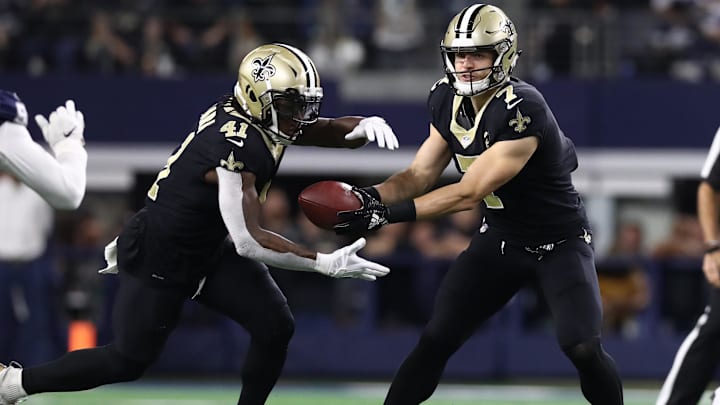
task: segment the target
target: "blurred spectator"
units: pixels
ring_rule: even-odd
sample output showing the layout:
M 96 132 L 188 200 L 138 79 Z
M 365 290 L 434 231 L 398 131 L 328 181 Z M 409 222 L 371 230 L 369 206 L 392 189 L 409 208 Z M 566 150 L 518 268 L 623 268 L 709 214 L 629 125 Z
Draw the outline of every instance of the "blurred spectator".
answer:
M 718 56 L 720 52 L 720 2 L 714 0 L 700 2 L 700 8 L 699 29 L 702 35 L 703 41 L 703 52 L 705 56 L 709 77 L 716 81 L 720 81 L 720 57 Z
M 703 239 L 702 230 L 696 216 L 686 213 L 679 213 L 675 216 L 670 235 L 651 249 L 651 257 L 657 260 L 662 276 L 662 288 L 659 295 L 662 299 L 661 306 L 661 317 L 676 331 L 685 332 L 690 329 L 695 322 L 698 313 L 702 311 L 705 300 L 703 275 L 697 270 L 702 266 L 698 262 L 703 256 L 706 247 Z
M 177 9 L 172 18 L 167 19 L 167 27 L 171 44 L 179 64 L 191 70 L 211 72 L 216 71 L 224 71 L 227 66 L 228 51 L 230 43 L 230 20 L 222 8 L 221 2 L 213 0 L 181 0 L 175 2 Z
M 265 42 L 256 29 L 253 22 L 250 18 L 247 11 L 243 10 L 237 10 L 230 15 L 230 32 L 228 56 L 228 67 L 229 71 L 233 71 L 237 70 L 244 56 L 253 49 Z M 308 55 L 313 58 L 312 54 Z
M 552 15 L 557 17 L 552 19 L 552 24 L 547 28 L 542 45 L 545 58 L 545 62 L 542 67 L 547 70 L 546 76 L 566 76 L 571 73 L 572 63 L 573 32 L 575 28 L 576 22 L 571 20 L 569 13 L 576 5 L 574 0 L 538 0 L 533 3 L 536 8 L 541 9 L 550 10 Z
M 107 12 L 101 11 L 97 11 L 92 15 L 90 26 L 90 34 L 85 43 L 84 52 L 85 59 L 88 69 L 94 72 L 107 73 L 117 73 L 132 70 L 136 61 L 137 57 L 135 50 L 119 35 L 114 30 L 111 17 Z
M 640 263 L 624 260 L 614 260 L 606 258 L 602 261 L 597 263 L 597 267 L 603 306 L 603 327 L 605 332 L 618 333 L 627 338 L 635 338 L 639 333 L 639 328 L 637 316 L 649 306 L 651 297 L 651 291 L 646 271 Z
M 282 235 L 293 240 L 298 237 L 299 233 L 297 226 L 293 220 L 289 198 L 286 191 L 282 188 L 274 186 L 267 190 L 263 204 L 260 223 L 263 228 Z
M 439 33 L 446 28 L 438 24 L 438 15 L 474 2 L 467 0 L 453 0 L 441 7 L 427 0 L 243 0 L 177 0 L 169 3 L 158 0 L 136 0 L 81 2 L 66 0 L 9 0 L 0 4 L 0 71 L 22 71 L 35 75 L 77 71 L 86 68 L 91 72 L 137 73 L 153 77 L 169 77 L 181 73 L 205 73 L 236 69 L 243 54 L 266 40 L 284 42 L 306 48 L 317 64 L 330 75 L 341 77 L 357 69 L 424 69 L 439 61 L 435 47 L 422 46 L 427 31 Z M 522 47 L 530 58 L 540 59 L 531 72 L 538 81 L 554 76 L 606 77 L 618 74 L 630 75 L 636 73 L 670 75 L 688 80 L 700 80 L 708 77 L 720 80 L 720 61 L 717 57 L 720 34 L 720 7 L 717 2 L 705 0 L 531 0 L 532 16 L 520 28 L 531 33 Z M 659 22 L 649 39 L 644 38 L 647 31 L 641 24 L 654 18 Z M 626 54 L 632 54 L 633 62 L 625 61 Z
M 140 49 L 140 68 L 143 76 L 167 77 L 171 76 L 176 72 L 177 68 L 166 34 L 165 23 L 162 17 L 156 16 L 150 16 L 144 21 L 143 28 L 143 34 Z
M 649 44 L 650 52 L 642 57 L 647 61 L 641 67 L 645 72 L 652 73 L 668 74 L 676 78 L 695 82 L 703 79 L 703 70 L 699 56 L 700 35 L 697 29 L 697 0 L 650 0 L 651 7 L 659 21 L 650 38 Z
M 78 63 L 78 58 L 83 41 L 85 16 L 76 12 L 76 5 L 68 0 L 36 0 L 25 2 L 17 2 L 17 11 L 21 21 L 22 31 L 18 33 L 17 38 L 23 38 L 18 43 L 18 59 L 19 67 L 32 75 L 40 75 L 52 70 L 65 71 L 75 69 Z
M 0 3 L 0 71 L 5 70 L 10 67 L 15 67 L 18 58 L 17 51 L 17 41 L 23 27 L 17 8 L 13 2 L 9 2 Z
M 613 256 L 628 257 L 632 258 L 644 256 L 645 255 L 644 246 L 644 236 L 642 226 L 640 223 L 632 221 L 627 221 L 619 224 L 614 240 L 609 250 L 608 254 Z
M 643 261 L 644 256 L 643 247 L 644 239 L 641 224 L 633 222 L 625 222 L 619 224 L 612 247 L 605 258 L 597 262 L 597 269 L 603 307 L 603 324 L 605 332 L 619 333 L 626 337 L 636 337 L 639 332 L 637 321 L 637 316 L 649 306 L 651 297 L 650 283 Z
M 482 212 L 479 204 L 473 209 L 455 213 L 449 216 L 449 224 L 442 234 L 442 241 L 447 254 L 454 258 L 467 248 L 473 235 L 480 227 L 482 223 Z
M 363 44 L 353 36 L 351 25 L 345 24 L 347 20 L 344 16 L 345 2 L 341 0 L 320 0 L 317 10 L 314 28 L 310 38 L 309 55 L 321 71 L 326 72 L 330 75 L 341 77 L 358 69 L 365 60 L 365 49 Z
M 308 220 L 300 212 L 297 222 L 293 216 L 289 198 L 285 189 L 278 185 L 273 185 L 267 191 L 262 211 L 261 226 L 266 229 L 321 252 L 330 252 L 340 246 L 331 239 L 332 233 L 318 228 Z M 291 306 L 296 316 L 328 317 L 332 315 L 334 280 L 326 277 L 314 277 L 314 274 L 308 274 L 304 272 L 288 271 L 269 267 L 273 277 L 282 290 Z
M 432 227 L 431 223 L 399 223 L 390 224 L 367 236 L 367 244 L 364 250 L 366 256 L 391 268 L 391 275 L 376 282 L 377 296 L 377 319 L 382 327 L 402 327 L 419 324 L 423 321 L 423 316 L 419 308 L 419 299 L 426 299 L 426 297 L 418 297 L 416 284 L 419 272 L 423 262 L 423 255 L 413 246 L 411 233 L 416 226 L 423 227 L 427 226 Z
M 441 237 L 438 223 L 431 221 L 419 221 L 412 224 L 409 228 L 409 233 L 408 238 L 411 245 L 423 258 L 454 258 L 455 255 L 448 251 L 447 247 Z
M 657 259 L 678 258 L 693 258 L 702 257 L 705 249 L 702 233 L 699 222 L 695 216 L 686 214 L 677 214 L 672 225 L 671 233 L 668 237 L 660 242 L 652 249 L 651 256 Z
M 65 213 L 58 222 L 58 228 L 57 238 L 60 245 L 59 265 L 63 278 L 64 300 L 65 308 L 71 320 L 86 320 L 97 321 L 103 309 L 103 278 L 98 276 L 97 271 L 104 266 L 103 247 L 108 238 L 108 233 L 95 214 L 91 212 L 82 210 L 69 213 Z
M 380 0 L 376 2 L 375 26 L 372 37 L 373 51 L 373 56 L 370 60 L 375 64 L 371 67 L 382 69 L 406 69 L 416 66 L 418 53 L 422 48 L 424 37 L 424 19 L 417 0 Z
M 545 60 L 533 68 L 533 75 L 539 79 L 574 76 L 587 77 L 606 75 L 613 70 L 617 55 L 602 50 L 617 49 L 617 43 L 606 44 L 614 40 L 608 35 L 618 30 L 615 6 L 608 0 L 535 0 L 531 3 L 535 9 L 542 12 L 537 29 L 540 38 L 528 38 L 528 42 L 540 48 Z
M 447 221 L 422 221 L 414 223 L 409 234 L 411 245 L 425 258 L 453 259 L 468 247 L 473 234 L 477 231 L 482 223 L 481 209 L 478 204 L 474 209 L 458 212 L 447 217 Z
M 411 226 L 404 224 L 391 224 L 386 226 L 387 230 L 382 229 L 379 231 L 367 235 L 367 243 L 364 251 L 368 256 L 377 257 L 389 256 L 398 251 L 404 249 L 407 245 L 407 234 Z
M 244 8 L 250 13 L 250 18 L 258 32 L 262 37 L 272 41 L 282 42 L 294 46 L 305 47 L 307 27 L 315 25 L 316 23 L 314 18 L 304 18 L 309 15 L 307 9 L 309 0 L 297 1 L 299 0 L 244 0 L 242 3 Z
M 53 210 L 38 194 L 9 175 L 0 172 L 0 358 L 14 358 L 29 365 L 35 365 L 49 360 L 58 354 L 58 344 L 53 340 L 56 315 L 52 301 L 54 290 L 52 262 L 46 254 L 47 243 L 52 230 Z
M 298 238 L 298 242 L 304 244 L 305 246 L 312 247 L 321 252 L 332 251 L 341 246 L 343 242 L 333 232 L 322 229 L 313 224 L 302 212 L 298 212 L 295 221 L 298 227 L 299 234 Z

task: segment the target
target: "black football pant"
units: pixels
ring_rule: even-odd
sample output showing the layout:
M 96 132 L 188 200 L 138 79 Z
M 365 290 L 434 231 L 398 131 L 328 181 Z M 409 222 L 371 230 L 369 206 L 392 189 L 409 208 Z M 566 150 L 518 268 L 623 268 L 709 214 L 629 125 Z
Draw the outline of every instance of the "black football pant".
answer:
M 542 291 L 553 315 L 559 344 L 578 370 L 583 394 L 592 405 L 619 405 L 623 403 L 622 386 L 613 361 L 600 346 L 601 305 L 591 246 L 581 237 L 582 233 L 554 245 L 552 250 L 512 243 L 491 230 L 475 235 L 468 249 L 461 254 L 449 270 L 439 289 L 431 318 L 426 326 L 418 343 L 403 363 L 395 376 L 385 401 L 385 405 L 416 405 L 428 399 L 436 389 L 447 361 L 471 336 L 481 324 L 498 311 L 526 284 L 535 279 Z
M 704 392 L 713 377 L 715 371 L 720 360 L 720 289 L 712 288 L 709 298 L 709 303 L 704 312 L 699 318 L 694 328 L 687 336 L 677 351 L 672 367 L 666 378 L 656 403 L 656 405 L 691 405 L 699 403 Z
M 138 379 L 159 356 L 169 335 L 177 325 L 183 305 L 195 289 L 152 285 L 120 270 L 120 282 L 113 313 L 114 342 L 107 346 L 71 352 L 56 360 L 37 367 L 25 369 L 23 373 L 23 386 L 28 394 L 84 390 L 107 384 Z M 294 321 L 286 300 L 264 265 L 249 259 L 237 256 L 229 246 L 222 256 L 217 271 L 208 277 L 199 296 L 195 299 L 210 308 L 233 319 L 247 329 L 252 339 L 242 371 L 243 387 L 238 404 L 245 405 L 263 404 L 277 380 L 284 364 L 289 342 L 294 330 Z

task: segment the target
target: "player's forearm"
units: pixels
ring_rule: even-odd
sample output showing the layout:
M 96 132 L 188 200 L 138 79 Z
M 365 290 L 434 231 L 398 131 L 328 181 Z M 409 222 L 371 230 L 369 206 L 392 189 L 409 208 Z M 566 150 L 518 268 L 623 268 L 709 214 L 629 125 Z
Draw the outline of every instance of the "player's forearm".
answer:
M 262 262 L 270 266 L 292 270 L 315 271 L 316 263 L 316 253 L 300 246 L 274 233 L 261 229 L 257 229 L 251 233 L 247 228 L 243 219 L 233 215 L 223 215 L 223 216 L 238 254 L 242 256 Z
M 416 216 L 416 220 L 428 220 L 458 212 L 473 209 L 483 199 L 474 194 L 463 192 L 463 186 L 459 183 L 454 183 L 449 185 L 439 188 L 414 200 Z
M 434 179 L 430 179 L 426 176 L 422 176 L 410 169 L 407 169 L 396 173 L 383 182 L 374 186 L 380 195 L 383 203 L 387 205 L 396 203 L 414 198 L 421 195 L 429 190 L 435 182 Z
M 522 168 L 527 160 L 523 157 L 515 157 L 502 151 L 503 146 L 497 147 L 493 146 L 497 149 L 487 151 L 474 162 L 459 182 L 447 185 L 415 199 L 416 216 L 418 220 L 429 219 L 458 212 L 472 209 L 484 199 L 512 179 Z
M 349 140 L 345 140 L 345 135 L 353 130 L 363 117 L 355 116 L 346 116 L 337 118 L 321 118 L 315 123 L 303 129 L 302 134 L 294 144 L 298 145 L 344 148 L 357 148 L 362 146 L 368 141 L 363 139 Z
M 73 140 L 60 150 L 56 159 L 32 140 L 24 127 L 16 126 L 17 131 L 3 133 L 4 137 L 1 148 L 5 163 L 11 173 L 22 182 L 34 190 L 56 209 L 73 209 L 79 206 L 84 196 L 86 181 L 87 154 L 81 144 L 72 144 Z
M 264 263 L 270 266 L 292 270 L 309 271 L 315 271 L 316 263 L 316 252 L 312 252 L 304 249 L 276 235 L 273 237 L 261 237 L 262 243 L 247 234 L 245 236 L 237 239 L 233 238 L 238 254 Z M 278 242 L 281 240 L 287 243 Z M 268 244 L 265 246 L 261 243 Z
M 86 188 L 87 177 L 86 173 L 88 156 L 84 146 L 78 141 L 72 139 L 68 139 L 59 144 L 55 149 L 56 157 L 59 164 L 61 166 L 62 184 L 64 188 L 63 192 L 58 195 L 56 207 L 73 209 L 79 207 L 84 197 Z M 63 204 L 63 207 L 58 206 Z
M 278 234 L 264 229 L 258 229 L 252 232 L 252 236 L 262 248 L 263 248 L 279 254 L 288 253 L 307 259 L 315 260 L 317 252 L 313 251 L 293 242 Z
M 314 271 L 316 266 L 316 254 L 293 243 L 274 233 L 264 230 L 257 225 L 256 219 L 260 214 L 259 202 L 257 200 L 257 195 L 253 193 L 254 188 L 252 180 L 248 182 L 248 195 L 243 192 L 242 174 L 231 172 L 222 168 L 217 168 L 216 172 L 218 179 L 218 200 L 221 216 L 232 239 L 238 255 L 260 261 L 272 266 L 295 270 Z M 250 218 L 250 222 L 245 218 Z
M 717 242 L 720 237 L 718 233 L 718 193 L 707 182 L 703 181 L 698 188 L 697 201 L 698 199 L 698 216 L 704 239 L 706 243 Z

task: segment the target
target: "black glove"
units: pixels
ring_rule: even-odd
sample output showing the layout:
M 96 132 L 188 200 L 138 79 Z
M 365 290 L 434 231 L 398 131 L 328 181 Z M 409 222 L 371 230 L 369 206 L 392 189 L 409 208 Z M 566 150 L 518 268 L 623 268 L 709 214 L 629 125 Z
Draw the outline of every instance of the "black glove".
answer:
M 388 211 L 387 207 L 365 190 L 354 186 L 353 185 L 352 190 L 362 202 L 361 208 L 353 211 L 342 211 L 337 213 L 340 221 L 333 228 L 338 235 L 353 234 L 358 234 L 363 233 L 369 230 L 376 230 L 388 223 L 387 216 Z

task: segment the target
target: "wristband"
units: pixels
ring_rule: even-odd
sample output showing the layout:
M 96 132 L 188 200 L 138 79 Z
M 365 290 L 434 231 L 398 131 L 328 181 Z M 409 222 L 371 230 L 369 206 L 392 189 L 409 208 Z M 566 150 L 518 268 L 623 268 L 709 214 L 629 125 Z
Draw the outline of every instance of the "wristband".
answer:
M 707 246 L 704 252 L 706 254 L 714 253 L 715 252 L 720 251 L 720 241 L 712 241 L 707 243 Z
M 360 188 L 367 193 L 377 200 L 381 202 L 381 198 L 379 193 L 377 189 L 373 186 L 369 186 L 367 187 Z
M 387 207 L 387 211 L 386 218 L 389 223 L 406 222 L 416 221 L 416 209 L 415 204 L 413 200 L 408 200 Z

